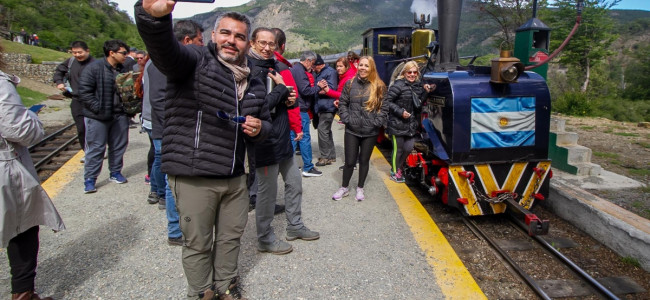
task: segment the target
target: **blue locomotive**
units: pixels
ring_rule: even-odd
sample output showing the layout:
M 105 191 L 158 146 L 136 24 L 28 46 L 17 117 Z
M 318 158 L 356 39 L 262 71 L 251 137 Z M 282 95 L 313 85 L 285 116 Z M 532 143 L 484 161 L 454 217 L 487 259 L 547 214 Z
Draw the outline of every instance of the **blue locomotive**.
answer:
M 535 203 L 548 197 L 551 161 L 548 157 L 549 130 L 551 106 L 549 89 L 543 77 L 534 72 L 525 72 L 522 64 L 507 51 L 502 51 L 501 57 L 492 61 L 491 67 L 460 66 L 456 47 L 462 0 L 438 0 L 439 32 L 424 28 L 424 15 L 416 22 L 421 28 L 401 27 L 372 28 L 363 33 L 363 55 L 372 55 L 383 80 L 388 84 L 403 61 L 418 59 L 424 67 L 423 83 L 436 84 L 436 90 L 429 94 L 421 115 L 422 124 L 421 139 L 416 145 L 416 150 L 408 156 L 405 172 L 407 180 L 422 184 L 431 195 L 438 198 L 447 205 L 458 208 L 463 214 L 470 216 L 510 213 L 528 226 L 530 236 L 548 233 L 548 221 L 541 220 L 529 211 Z

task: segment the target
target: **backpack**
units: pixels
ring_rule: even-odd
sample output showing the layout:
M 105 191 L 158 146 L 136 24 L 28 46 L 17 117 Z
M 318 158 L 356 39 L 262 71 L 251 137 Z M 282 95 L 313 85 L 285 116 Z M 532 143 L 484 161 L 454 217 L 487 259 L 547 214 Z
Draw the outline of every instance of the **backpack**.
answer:
M 124 111 L 129 115 L 134 115 L 142 111 L 142 103 L 143 99 L 137 96 L 134 86 L 135 86 L 135 82 L 140 74 L 140 72 L 129 71 L 125 73 L 121 73 L 116 76 L 117 91 L 121 99 L 123 106 Z

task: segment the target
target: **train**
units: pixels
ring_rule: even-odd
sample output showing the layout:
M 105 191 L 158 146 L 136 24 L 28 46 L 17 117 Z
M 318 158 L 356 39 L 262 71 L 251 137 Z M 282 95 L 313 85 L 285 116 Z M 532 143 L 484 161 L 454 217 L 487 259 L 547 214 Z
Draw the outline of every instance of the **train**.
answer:
M 374 57 L 381 79 L 389 86 L 406 61 L 417 60 L 423 68 L 421 81 L 425 84 L 434 84 L 438 87 L 428 95 L 420 115 L 421 129 L 413 152 L 408 156 L 404 172 L 407 182 L 419 184 L 433 197 L 469 216 L 509 214 L 528 228 L 529 236 L 548 234 L 549 222 L 541 219 L 530 211 L 535 204 L 548 198 L 550 180 L 552 173 L 548 150 L 551 108 L 550 93 L 545 79 L 539 74 L 524 70 L 523 64 L 507 50 L 502 50 L 499 58 L 493 60 L 491 66 L 460 66 L 456 48 L 462 1 L 454 0 L 438 0 L 438 30 L 424 28 L 430 18 L 414 15 L 414 21 L 418 26 L 382 27 L 370 28 L 363 33 L 363 48 L 360 54 Z

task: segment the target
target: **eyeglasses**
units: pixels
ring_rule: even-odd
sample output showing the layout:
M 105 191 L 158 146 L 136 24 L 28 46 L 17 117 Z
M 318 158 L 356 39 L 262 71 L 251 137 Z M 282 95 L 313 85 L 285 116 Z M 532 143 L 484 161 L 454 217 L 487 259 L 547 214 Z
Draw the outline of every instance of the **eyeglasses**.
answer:
M 137 57 L 138 61 L 139 60 L 145 59 L 145 57 Z
M 120 51 L 122 52 L 118 51 L 114 53 L 118 53 L 123 55 L 123 56 L 129 53 L 127 52 L 129 51 Z
M 416 71 L 406 71 L 406 74 L 410 74 L 409 75 L 413 74 L 417 74 L 420 72 Z
M 246 119 L 246 117 L 242 116 L 229 116 L 231 115 L 223 111 L 217 111 L 217 117 L 224 120 L 229 120 L 240 124 L 245 123 Z
M 256 43 L 261 47 L 264 48 L 268 46 L 271 50 L 275 49 L 276 48 L 276 44 L 273 42 L 259 41 L 259 39 Z

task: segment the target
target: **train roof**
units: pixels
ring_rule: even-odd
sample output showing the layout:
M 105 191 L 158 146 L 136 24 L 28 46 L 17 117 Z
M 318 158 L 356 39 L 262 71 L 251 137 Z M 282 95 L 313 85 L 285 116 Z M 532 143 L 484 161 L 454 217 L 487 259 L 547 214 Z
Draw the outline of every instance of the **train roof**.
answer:
M 365 36 L 368 32 L 376 30 L 380 30 L 397 29 L 410 29 L 412 30 L 416 28 L 413 26 L 388 26 L 386 27 L 373 27 L 368 29 L 362 33 L 362 36 Z

